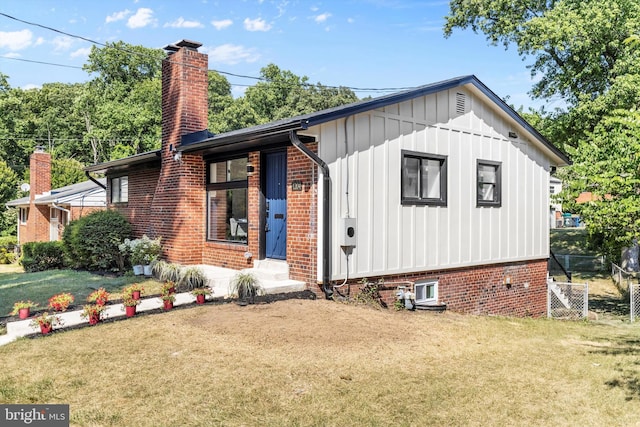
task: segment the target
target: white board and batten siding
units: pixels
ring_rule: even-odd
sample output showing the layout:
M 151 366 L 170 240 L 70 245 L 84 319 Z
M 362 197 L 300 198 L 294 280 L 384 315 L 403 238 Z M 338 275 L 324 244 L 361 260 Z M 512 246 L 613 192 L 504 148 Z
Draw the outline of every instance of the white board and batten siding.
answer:
M 357 243 L 348 261 L 349 278 L 444 269 L 543 258 L 548 257 L 549 159 L 517 124 L 493 104 L 464 86 L 348 117 L 347 122 L 343 119 L 310 128 L 309 133 L 315 135 L 319 142 L 319 155 L 329 165 L 331 178 L 331 251 L 332 279 L 343 279 L 347 273 L 346 257 L 340 247 L 341 219 L 348 216 L 357 220 Z M 402 150 L 448 156 L 447 206 L 401 205 L 401 166 Z M 502 207 L 476 207 L 476 163 L 478 159 L 501 162 L 502 176 Z M 509 131 L 517 131 L 519 138 L 509 138 Z M 464 104 L 459 104 L 460 94 L 464 94 Z

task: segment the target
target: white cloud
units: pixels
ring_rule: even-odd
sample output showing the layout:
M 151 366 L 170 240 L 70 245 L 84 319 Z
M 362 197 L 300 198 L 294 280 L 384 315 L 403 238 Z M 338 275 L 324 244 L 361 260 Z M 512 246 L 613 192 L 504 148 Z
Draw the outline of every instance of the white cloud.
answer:
M 332 16 L 330 13 L 322 13 L 324 14 L 317 15 L 314 19 L 316 23 L 324 23 L 328 18 Z
M 38 37 L 35 42 L 34 45 L 37 46 L 41 45 L 45 43 L 45 39 L 42 37 Z
M 22 89 L 26 91 L 26 90 L 35 89 L 41 89 L 42 87 L 41 85 L 31 84 L 27 84 L 23 86 Z
M 9 52 L 11 53 L 4 54 L 3 57 L 10 58 L 21 58 L 22 56 L 22 55 L 16 52 Z
M 229 19 L 224 19 L 226 20 L 222 20 L 216 21 L 217 20 L 211 21 L 211 23 L 217 30 L 221 30 L 227 28 L 233 24 L 233 21 Z
M 31 31 L 27 29 L 19 31 L 11 32 L 0 32 L 0 48 L 5 48 L 14 51 L 20 50 L 24 49 L 28 47 L 32 44 L 32 39 L 33 35 Z
M 225 44 L 216 47 L 203 49 L 209 55 L 209 59 L 214 62 L 232 65 L 242 62 L 252 63 L 258 60 L 260 56 L 254 49 L 248 49 L 241 45 Z
M 52 42 L 55 51 L 64 51 L 69 50 L 74 42 L 73 38 L 72 38 L 68 36 L 58 36 L 53 39 Z
M 176 28 L 201 28 L 205 26 L 198 21 L 192 21 L 186 20 L 182 17 L 180 17 L 175 21 L 170 23 L 166 23 L 165 22 L 164 27 Z
M 127 22 L 127 27 L 134 29 L 138 28 L 142 28 L 155 23 L 156 20 L 153 17 L 153 10 L 148 8 L 139 8 L 134 15 L 129 18 Z
M 354 18 L 348 18 L 347 21 L 347 23 L 352 24 L 356 21 L 355 20 Z
M 70 54 L 71 59 L 72 58 L 83 57 L 88 57 L 91 51 L 91 48 L 89 47 L 85 48 L 82 48 L 78 49 Z
M 253 20 L 246 18 L 244 21 L 244 26 L 246 30 L 251 31 L 268 31 L 271 29 L 271 25 L 261 18 L 257 18 Z
M 117 12 L 115 12 L 112 14 L 106 17 L 105 22 L 108 23 L 119 21 L 124 19 L 132 13 L 130 10 L 126 9 L 125 10 Z

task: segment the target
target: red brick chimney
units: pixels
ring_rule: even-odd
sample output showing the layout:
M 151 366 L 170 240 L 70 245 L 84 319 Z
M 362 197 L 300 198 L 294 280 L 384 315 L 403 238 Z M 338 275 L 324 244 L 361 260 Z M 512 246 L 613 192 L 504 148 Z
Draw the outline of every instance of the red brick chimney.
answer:
M 206 131 L 208 124 L 208 56 L 197 51 L 201 43 L 186 40 L 164 47 L 168 54 L 162 64 L 162 139 L 161 152 L 162 164 L 159 178 L 151 208 L 150 228 L 147 233 L 155 237 L 161 236 L 166 257 L 169 261 L 187 264 L 202 263 L 202 248 L 205 237 L 205 219 L 206 203 L 204 162 L 201 156 L 193 155 L 179 155 L 176 150 L 180 145 L 182 136 L 196 132 Z
M 37 205 L 34 202 L 37 197 L 51 191 L 51 155 L 44 151 L 43 147 L 38 146 L 30 157 L 30 206 L 26 231 L 26 235 L 21 237 L 21 241 L 27 242 L 36 241 L 49 241 L 50 236 L 49 221 L 49 206 Z
M 168 53 L 168 57 L 162 62 L 162 141 L 163 157 L 171 148 L 177 148 L 183 135 L 208 129 L 208 56 L 197 51 L 202 44 L 197 42 L 183 40 L 164 48 Z

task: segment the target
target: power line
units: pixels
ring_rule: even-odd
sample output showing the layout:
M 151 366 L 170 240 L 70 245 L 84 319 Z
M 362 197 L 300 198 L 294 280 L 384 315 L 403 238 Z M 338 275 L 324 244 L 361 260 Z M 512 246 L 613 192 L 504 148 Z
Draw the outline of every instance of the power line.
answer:
M 48 26 L 28 21 L 0 12 L 0 15 L 5 17 L 25 24 L 34 26 L 65 35 L 69 37 L 76 38 L 97 45 L 121 51 L 125 53 L 149 57 L 144 53 L 132 51 L 111 45 L 106 44 L 89 38 L 73 34 Z M 413 86 L 409 87 L 373 88 L 362 88 L 347 86 L 323 85 L 319 84 L 303 83 L 302 86 L 307 87 L 311 87 L 320 86 L 331 89 L 348 89 L 357 92 L 377 92 L 382 93 L 413 89 Z M 212 69 L 208 69 L 208 71 L 213 71 L 221 74 L 239 78 L 248 79 L 270 83 L 271 81 L 263 77 L 238 74 L 220 70 Z M 58 64 L 48 63 L 40 61 L 28 60 L 22 60 L 28 62 L 40 63 L 46 65 L 51 65 L 82 69 L 82 67 L 73 66 Z M 233 86 L 250 87 L 250 85 L 236 84 Z M 22 59 L 6 57 L 2 58 L 21 60 Z M 169 62 L 176 63 L 167 58 Z M 188 63 L 182 65 L 191 66 Z M 292 84 L 291 86 L 297 86 Z
M 42 61 L 33 60 L 21 58 L 12 57 L 1 55 L 0 58 L 13 60 L 31 63 L 35 63 L 39 64 L 55 66 L 62 67 L 78 69 L 83 69 L 82 67 L 78 66 L 74 66 L 70 65 L 53 63 Z

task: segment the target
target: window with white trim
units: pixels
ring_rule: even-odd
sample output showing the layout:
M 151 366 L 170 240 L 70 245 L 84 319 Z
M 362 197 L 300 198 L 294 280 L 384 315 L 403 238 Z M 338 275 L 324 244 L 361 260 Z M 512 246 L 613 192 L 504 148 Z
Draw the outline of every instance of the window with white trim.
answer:
M 428 205 L 447 206 L 447 157 L 439 155 L 414 152 L 402 150 L 401 201 L 402 205 Z
M 208 163 L 207 200 L 208 205 L 207 216 L 207 234 L 208 240 L 230 241 L 241 243 L 247 243 L 248 233 L 248 181 L 247 168 L 248 158 L 246 157 Z
M 477 207 L 486 206 L 501 207 L 501 162 L 497 162 L 485 160 L 477 160 Z
M 29 210 L 29 208 L 27 207 L 22 207 L 20 208 L 19 209 L 19 218 L 20 224 L 26 224 L 28 220 Z
M 437 303 L 438 299 L 438 281 L 430 280 L 423 281 L 419 281 L 414 284 L 415 302 L 418 304 L 424 304 Z
M 128 176 L 119 176 L 121 177 L 111 178 L 111 203 L 124 203 L 128 202 Z

